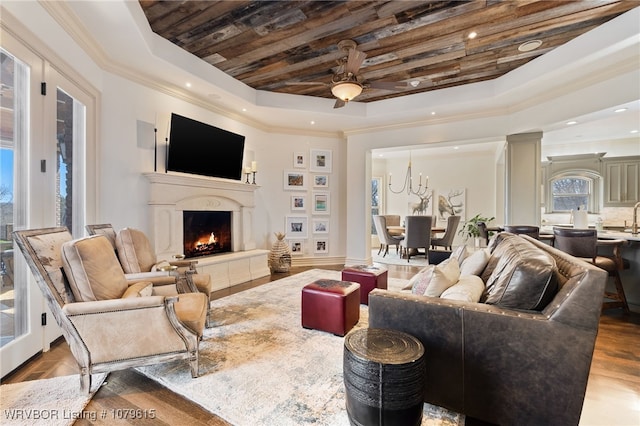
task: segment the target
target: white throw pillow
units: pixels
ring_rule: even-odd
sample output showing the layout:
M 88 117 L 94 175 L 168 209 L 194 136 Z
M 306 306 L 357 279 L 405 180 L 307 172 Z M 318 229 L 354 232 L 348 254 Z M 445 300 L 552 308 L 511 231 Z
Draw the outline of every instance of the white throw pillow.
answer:
M 465 302 L 478 303 L 484 291 L 485 287 L 484 283 L 481 278 L 475 275 L 461 275 L 457 283 L 444 291 L 440 297 L 444 299 L 464 301 Z
M 433 297 L 438 297 L 448 288 L 455 284 L 460 276 L 460 270 L 456 258 L 450 258 L 437 265 L 431 265 L 418 273 L 414 278 L 412 288 L 412 293 L 415 294 Z
M 476 251 L 471 255 L 466 257 L 460 265 L 460 276 L 471 275 L 480 275 L 485 268 L 489 260 L 489 252 L 485 249 L 481 249 Z
M 454 250 L 450 256 L 450 258 L 456 258 L 460 266 L 464 260 L 467 256 L 468 254 L 467 247 L 466 245 L 462 245 L 460 246 L 459 246 Z

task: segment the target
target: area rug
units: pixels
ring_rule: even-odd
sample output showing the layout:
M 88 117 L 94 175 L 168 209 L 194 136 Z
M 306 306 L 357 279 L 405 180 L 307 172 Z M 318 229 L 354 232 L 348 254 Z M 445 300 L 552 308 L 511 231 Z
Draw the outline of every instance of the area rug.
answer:
M 206 331 L 200 346 L 200 378 L 193 379 L 185 362 L 179 361 L 146 367 L 138 367 L 139 371 L 175 392 L 193 401 L 234 425 L 257 425 L 298 426 L 306 424 L 340 426 L 349 424 L 346 411 L 342 369 L 344 339 L 325 332 L 301 328 L 300 299 L 303 286 L 318 279 L 340 279 L 340 271 L 313 270 L 279 280 L 230 296 L 212 302 L 215 325 Z M 425 403 L 423 425 L 458 425 L 464 422 L 463 416 Z M 361 317 L 356 327 L 367 327 L 368 308 L 361 304 Z M 405 280 L 389 279 L 390 291 L 399 290 L 406 284 Z
M 372 258 L 373 262 L 383 264 L 389 265 L 410 266 L 424 266 L 428 265 L 428 261 L 425 259 L 424 255 L 419 255 L 415 257 L 410 258 L 409 262 L 405 259 L 401 258 L 398 254 L 395 253 L 395 248 L 391 247 L 389 253 L 383 257 L 382 254 L 378 255 L 378 249 L 372 249 Z
M 0 406 L 2 410 L 0 424 L 18 426 L 25 425 L 39 425 L 48 426 L 71 425 L 78 419 L 94 420 L 101 414 L 94 412 L 82 412 L 106 378 L 106 374 L 93 375 L 91 392 L 87 395 L 81 392 L 79 375 L 64 376 L 48 379 L 28 381 L 0 386 Z

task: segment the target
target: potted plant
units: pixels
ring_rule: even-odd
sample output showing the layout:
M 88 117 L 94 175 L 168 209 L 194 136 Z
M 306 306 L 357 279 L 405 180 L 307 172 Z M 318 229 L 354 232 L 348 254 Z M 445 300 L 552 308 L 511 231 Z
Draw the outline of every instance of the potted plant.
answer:
M 481 246 L 479 240 L 481 235 L 478 225 L 480 222 L 484 222 L 487 226 L 490 221 L 495 220 L 495 217 L 488 218 L 481 215 L 482 214 L 477 214 L 472 218 L 466 221 L 465 226 L 459 230 L 458 234 L 464 236 L 464 240 L 466 241 L 471 238 L 473 238 L 475 242 L 475 246 L 477 247 Z M 489 237 L 493 235 L 493 233 L 489 231 Z

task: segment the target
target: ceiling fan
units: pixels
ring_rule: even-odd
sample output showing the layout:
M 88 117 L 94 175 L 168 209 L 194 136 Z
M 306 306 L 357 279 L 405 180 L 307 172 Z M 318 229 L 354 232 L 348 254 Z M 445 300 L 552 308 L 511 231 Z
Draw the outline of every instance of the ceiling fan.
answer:
M 359 95 L 366 89 L 402 90 L 408 87 L 406 82 L 363 82 L 358 79 L 357 73 L 367 56 L 364 52 L 357 50 L 357 45 L 355 41 L 351 40 L 343 40 L 338 43 L 338 48 L 344 52 L 345 56 L 338 61 L 339 66 L 333 75 L 331 83 L 317 82 L 290 82 L 285 84 L 292 85 L 320 85 L 329 86 L 333 95 L 337 98 L 333 108 L 340 108 L 344 106 Z M 418 84 L 411 84 L 415 88 Z

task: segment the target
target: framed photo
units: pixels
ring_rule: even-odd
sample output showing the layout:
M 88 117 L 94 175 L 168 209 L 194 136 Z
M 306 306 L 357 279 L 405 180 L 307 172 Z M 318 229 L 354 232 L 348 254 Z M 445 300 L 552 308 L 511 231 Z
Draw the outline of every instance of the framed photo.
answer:
M 307 166 L 307 157 L 305 152 L 294 152 L 293 155 L 293 167 L 296 168 L 306 168 Z
M 308 236 L 308 216 L 298 216 L 290 215 L 286 216 L 285 231 L 288 239 L 306 239 Z
M 306 209 L 306 196 L 304 195 L 292 195 L 291 198 L 291 210 L 294 211 L 305 211 Z
M 315 239 L 314 242 L 314 253 L 318 254 L 327 253 L 328 253 L 328 239 Z
M 329 232 L 329 219 L 319 218 L 314 218 L 313 221 L 312 226 L 313 224 L 312 232 L 315 234 L 328 234 Z
M 330 192 L 313 192 L 313 199 L 312 212 L 315 214 L 330 214 Z
M 329 186 L 329 176 L 325 174 L 320 174 L 322 175 L 314 175 L 313 178 L 313 186 L 319 188 L 328 188 Z
M 299 240 L 290 240 L 289 243 L 292 256 L 299 256 L 303 255 L 304 249 L 304 245 L 303 241 Z
M 332 171 L 332 150 L 327 150 L 311 149 L 310 152 L 310 170 L 314 172 L 326 172 L 328 173 Z
M 436 194 L 437 198 L 435 199 L 433 204 L 434 208 L 434 214 L 437 218 L 437 223 L 446 224 L 447 220 L 450 215 L 457 215 L 461 216 L 461 221 L 465 221 L 466 215 L 465 211 L 466 191 L 463 187 L 456 189 L 437 189 Z
M 284 171 L 284 190 L 302 190 L 306 189 L 306 184 L 307 178 L 305 172 L 295 171 Z

